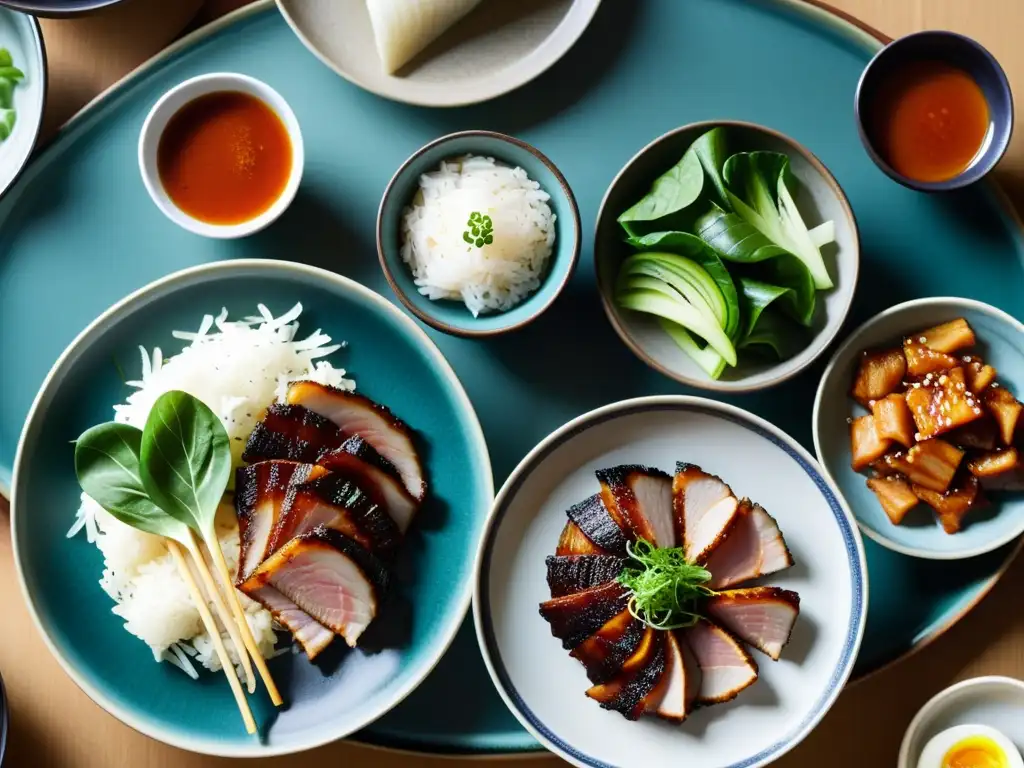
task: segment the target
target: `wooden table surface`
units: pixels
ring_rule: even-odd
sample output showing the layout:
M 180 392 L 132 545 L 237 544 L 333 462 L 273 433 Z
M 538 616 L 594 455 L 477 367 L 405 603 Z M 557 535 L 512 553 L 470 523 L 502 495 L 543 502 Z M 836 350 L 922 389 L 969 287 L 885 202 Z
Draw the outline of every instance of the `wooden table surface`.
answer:
M 936 692 L 955 681 L 979 675 L 998 674 L 1024 678 L 1024 614 L 1020 602 L 1024 589 L 1024 558 L 1019 558 L 992 593 L 964 620 L 930 646 L 896 666 L 847 690 L 816 731 L 798 748 L 775 764 L 783 768 L 883 768 L 894 765 L 903 731 L 918 708 Z M 6 504 L 0 499 L 0 602 L 5 628 L 0 660 L 13 712 L 7 765 L 11 768 L 215 768 L 233 761 L 192 755 L 162 745 L 127 728 L 96 706 L 67 678 L 45 648 L 26 611 L 14 576 Z M 245 0 L 134 0 L 89 18 L 42 21 L 50 65 L 50 87 L 45 126 L 48 135 L 91 98 L 188 29 L 244 4 Z M 979 39 L 1000 59 L 1008 73 L 1019 103 L 1024 103 L 1024 52 L 1019 33 L 1024 23 L 1024 4 L 1017 0 L 831 0 L 834 5 L 894 37 L 925 28 L 953 29 Z M 292 768 L 318 763 L 329 765 L 440 768 L 448 760 L 387 753 L 341 742 L 302 756 L 255 761 L 253 765 Z M 1024 210 L 1024 136 L 1019 131 L 1000 169 L 1000 180 L 1020 209 Z M 558 764 L 556 757 L 504 760 L 506 768 Z

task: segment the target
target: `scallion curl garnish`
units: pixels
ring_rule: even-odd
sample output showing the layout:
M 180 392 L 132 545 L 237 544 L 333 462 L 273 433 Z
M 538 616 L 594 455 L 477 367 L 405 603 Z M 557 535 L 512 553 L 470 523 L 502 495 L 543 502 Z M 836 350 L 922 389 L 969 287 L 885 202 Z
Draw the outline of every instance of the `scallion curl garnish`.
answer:
M 713 577 L 707 569 L 687 561 L 682 548 L 657 548 L 643 538 L 634 543 L 627 543 L 627 554 L 637 565 L 627 565 L 619 575 L 618 582 L 632 592 L 628 605 L 630 613 L 637 619 L 658 630 L 680 629 L 692 626 L 701 618 L 697 611 L 699 601 L 716 593 L 706 585 Z

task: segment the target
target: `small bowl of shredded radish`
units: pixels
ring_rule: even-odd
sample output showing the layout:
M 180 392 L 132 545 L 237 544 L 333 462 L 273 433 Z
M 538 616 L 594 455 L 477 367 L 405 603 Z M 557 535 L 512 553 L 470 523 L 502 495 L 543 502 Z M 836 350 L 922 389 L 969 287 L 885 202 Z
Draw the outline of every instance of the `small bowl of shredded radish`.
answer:
M 378 253 L 385 276 L 404 305 L 427 324 L 447 333 L 464 336 L 487 336 L 514 330 L 536 319 L 551 305 L 572 276 L 580 252 L 580 225 L 578 209 L 571 188 L 553 163 L 536 149 L 512 137 L 485 131 L 467 131 L 439 138 L 414 153 L 395 174 L 383 196 L 377 222 Z

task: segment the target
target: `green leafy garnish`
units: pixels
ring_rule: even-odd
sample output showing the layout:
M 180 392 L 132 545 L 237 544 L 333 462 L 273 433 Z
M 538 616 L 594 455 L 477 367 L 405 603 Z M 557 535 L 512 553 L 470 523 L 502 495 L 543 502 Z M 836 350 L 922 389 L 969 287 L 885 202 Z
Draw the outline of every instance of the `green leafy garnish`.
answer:
M 25 76 L 23 71 L 13 65 L 13 59 L 8 49 L 0 47 L 0 141 L 6 140 L 13 131 L 16 120 L 16 113 L 13 107 L 14 103 L 14 88 Z
M 715 593 L 705 585 L 712 579 L 709 570 L 685 560 L 682 548 L 657 548 L 642 538 L 634 544 L 627 544 L 627 553 L 637 565 L 628 565 L 618 577 L 618 582 L 632 592 L 628 606 L 631 614 L 651 627 L 661 630 L 678 629 L 693 626 L 699 619 L 699 601 Z
M 493 243 L 493 226 L 492 219 L 488 216 L 482 215 L 478 212 L 472 212 L 467 223 L 467 230 L 463 232 L 463 240 L 469 244 L 481 248 L 485 245 L 489 245 Z

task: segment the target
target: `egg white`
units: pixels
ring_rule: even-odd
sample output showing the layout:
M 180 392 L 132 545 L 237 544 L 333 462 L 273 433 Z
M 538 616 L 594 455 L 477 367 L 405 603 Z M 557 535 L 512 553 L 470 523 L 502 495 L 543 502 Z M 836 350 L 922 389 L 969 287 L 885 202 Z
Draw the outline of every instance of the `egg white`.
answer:
M 980 725 L 960 725 L 945 730 L 932 737 L 921 752 L 921 756 L 917 764 L 917 768 L 943 768 L 943 758 L 948 750 L 961 741 L 969 737 L 982 737 L 990 739 L 1005 753 L 1007 768 L 1024 768 L 1024 759 L 1011 741 L 1001 732 L 991 727 Z

